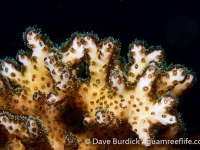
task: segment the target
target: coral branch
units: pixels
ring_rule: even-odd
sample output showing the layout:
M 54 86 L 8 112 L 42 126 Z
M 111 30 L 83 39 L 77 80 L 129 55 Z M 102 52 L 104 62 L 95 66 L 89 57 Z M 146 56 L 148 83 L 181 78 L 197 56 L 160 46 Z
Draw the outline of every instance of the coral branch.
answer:
M 161 61 L 162 59 L 163 53 L 160 47 L 158 47 L 154 50 L 153 46 L 148 49 L 145 48 L 145 43 L 138 40 L 134 40 L 136 41 L 134 43 L 130 45 L 130 51 L 129 58 L 131 63 L 131 67 L 129 68 L 128 81 L 130 82 L 134 82 L 134 79 L 135 81 L 137 75 L 141 73 L 144 68 L 152 61 Z
M 66 42 L 59 47 L 55 46 L 46 35 L 42 35 L 40 30 L 33 27 L 26 30 L 23 35 L 25 43 L 30 49 L 29 51 L 21 51 L 16 55 L 20 65 L 14 59 L 6 58 L 0 62 L 0 132 L 5 134 L 6 140 L 2 140 L 1 148 L 18 149 L 45 149 L 66 150 L 71 149 L 75 150 L 80 149 L 147 149 L 143 146 L 149 146 L 148 140 L 156 138 L 158 133 L 163 133 L 158 136 L 167 139 L 174 139 L 179 136 L 183 136 L 184 127 L 179 114 L 176 110 L 179 97 L 190 87 L 192 86 L 196 79 L 194 74 L 186 68 L 180 65 L 171 65 L 167 68 L 164 59 L 164 53 L 161 47 L 151 47 L 147 48 L 145 42 L 137 40 L 130 45 L 129 61 L 127 66 L 124 59 L 119 56 L 120 48 L 119 42 L 110 37 L 102 40 L 92 33 L 86 33 L 82 34 L 76 33 Z M 88 144 L 84 142 L 85 139 L 90 140 L 97 138 L 107 140 L 114 138 L 124 139 L 122 138 L 139 138 L 140 145 L 123 145 L 119 146 L 114 144 Z M 171 145 L 154 145 L 150 148 L 159 149 L 164 149 L 171 148 Z M 86 63 L 86 73 L 87 77 L 83 78 L 80 72 L 84 71 L 82 66 Z
M 81 37 L 75 34 L 76 35 L 72 35 L 73 38 L 65 45 L 64 44 L 61 48 L 63 58 L 62 56 L 62 62 L 66 64 L 67 67 L 71 67 L 74 64 L 80 59 L 84 56 L 84 48 L 82 44 L 81 43 Z

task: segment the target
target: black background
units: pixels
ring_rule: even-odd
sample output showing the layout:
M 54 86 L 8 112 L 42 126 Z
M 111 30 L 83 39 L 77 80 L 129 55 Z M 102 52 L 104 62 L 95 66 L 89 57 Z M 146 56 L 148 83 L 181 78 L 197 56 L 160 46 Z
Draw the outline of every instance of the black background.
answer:
M 195 72 L 198 79 L 200 72 L 200 53 L 199 55 L 200 47 L 200 12 L 198 0 L 190 0 L 186 1 L 178 0 L 117 0 L 110 1 L 96 0 L 91 1 L 85 0 L 46 1 L 32 0 L 0 0 L 0 58 L 2 59 L 6 57 L 15 57 L 19 49 L 27 49 L 22 39 L 22 34 L 27 27 L 37 25 L 37 27 L 42 29 L 42 33 L 46 33 L 52 41 L 59 44 L 65 41 L 72 33 L 77 31 L 82 32 L 93 32 L 99 35 L 100 38 L 111 36 L 117 39 L 119 39 L 122 44 L 121 54 L 127 58 L 128 46 L 136 38 L 147 41 L 148 45 L 161 45 L 165 51 L 167 64 L 182 64 Z M 193 129 L 200 126 L 200 85 L 198 81 L 193 87 L 184 97 L 180 99 L 180 104 L 177 110 L 182 113 L 182 116 L 187 128 L 188 132 Z

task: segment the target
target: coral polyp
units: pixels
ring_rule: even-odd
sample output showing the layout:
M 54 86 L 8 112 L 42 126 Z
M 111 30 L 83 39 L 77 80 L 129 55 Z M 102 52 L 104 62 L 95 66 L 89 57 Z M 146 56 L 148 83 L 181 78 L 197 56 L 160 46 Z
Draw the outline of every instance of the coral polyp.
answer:
M 174 139 L 184 127 L 179 114 L 176 110 L 179 98 L 195 81 L 195 75 L 182 65 L 166 65 L 163 49 L 160 46 L 147 48 L 147 44 L 143 41 L 137 40 L 130 44 L 127 65 L 119 55 L 120 51 L 120 42 L 111 37 L 101 40 L 95 34 L 89 33 L 75 33 L 64 43 L 59 46 L 55 46 L 46 35 L 42 35 L 39 29 L 33 27 L 27 29 L 23 35 L 24 41 L 30 50 L 26 51 L 21 50 L 17 55 L 17 60 L 9 58 L 1 59 L 0 84 L 0 131 L 4 133 L 7 140 L 2 146 L 4 148 L 15 149 L 17 143 L 19 149 L 53 149 L 57 150 L 78 149 L 104 149 L 109 148 L 117 149 L 116 145 L 111 145 L 107 144 L 101 147 L 101 144 L 91 144 L 83 143 L 85 139 L 99 138 L 100 139 L 125 138 L 134 137 L 139 139 L 140 145 L 135 145 L 124 147 L 127 149 L 149 146 L 149 141 L 155 138 L 155 132 L 159 132 L 161 127 L 167 128 L 161 137 L 168 139 Z M 69 120 L 76 120 L 76 117 L 80 119 L 82 128 L 74 129 L 68 124 Z M 80 72 L 84 72 L 83 64 L 86 64 L 86 72 L 87 78 L 81 77 Z M 73 109 L 74 113 L 66 113 L 69 106 Z M 163 144 L 160 148 L 167 148 Z

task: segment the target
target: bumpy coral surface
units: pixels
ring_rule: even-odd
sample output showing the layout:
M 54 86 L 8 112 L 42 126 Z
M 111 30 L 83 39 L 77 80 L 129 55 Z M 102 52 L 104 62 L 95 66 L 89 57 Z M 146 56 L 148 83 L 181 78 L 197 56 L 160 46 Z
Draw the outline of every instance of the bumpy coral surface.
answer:
M 17 55 L 18 63 L 15 59 L 6 58 L 1 61 L 0 88 L 0 130 L 6 139 L 1 146 L 2 148 L 15 149 L 46 149 L 64 150 L 73 149 L 105 149 L 109 148 L 118 149 L 118 146 L 108 144 L 104 147 L 97 144 L 90 144 L 83 142 L 87 138 L 91 140 L 95 137 L 101 139 L 111 139 L 115 137 L 121 138 L 138 137 L 141 145 L 123 146 L 127 149 L 138 148 L 149 146 L 148 140 L 154 139 L 155 131 L 157 132 L 161 127 L 167 127 L 162 137 L 166 139 L 175 139 L 183 126 L 180 116 L 176 110 L 178 99 L 195 81 L 195 76 L 186 68 L 180 65 L 171 65 L 167 68 L 164 58 L 164 51 L 159 47 L 149 47 L 147 50 L 145 42 L 137 40 L 130 45 L 130 51 L 128 55 L 129 61 L 126 66 L 124 59 L 119 57 L 120 45 L 118 41 L 109 37 L 101 41 L 96 35 L 88 33 L 83 34 L 77 33 L 73 34 L 71 38 L 59 47 L 53 45 L 46 35 L 41 35 L 39 30 L 35 28 L 28 28 L 23 35 L 24 41 L 31 51 L 20 51 Z M 82 124 L 78 130 L 72 129 L 69 122 L 77 119 L 75 118 L 80 118 Z M 86 64 L 86 71 L 87 79 L 80 75 L 84 70 L 83 65 Z M 69 104 L 74 112 L 70 113 L 67 110 Z M 166 147 L 162 145 L 154 148 L 166 149 Z

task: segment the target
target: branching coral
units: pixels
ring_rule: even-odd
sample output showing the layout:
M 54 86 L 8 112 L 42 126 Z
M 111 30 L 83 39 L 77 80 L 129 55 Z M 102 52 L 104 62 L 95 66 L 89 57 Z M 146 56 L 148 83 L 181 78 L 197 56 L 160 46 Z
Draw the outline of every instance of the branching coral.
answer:
M 41 35 L 39 30 L 35 28 L 28 28 L 23 35 L 24 41 L 32 51 L 20 51 L 17 55 L 18 64 L 14 59 L 6 58 L 1 62 L 0 90 L 0 124 L 3 130 L 8 132 L 6 135 L 11 144 L 8 142 L 4 145 L 11 148 L 17 141 L 23 150 L 24 147 L 31 149 L 78 149 L 90 149 L 101 148 L 97 145 L 86 145 L 83 141 L 86 137 L 91 138 L 96 137 L 106 139 L 118 136 L 117 132 L 122 133 L 122 127 L 124 131 L 121 137 L 125 137 L 130 136 L 139 138 L 142 145 L 148 146 L 148 140 L 154 139 L 154 131 L 160 128 L 157 126 L 167 126 L 169 127 L 163 138 L 169 139 L 174 137 L 182 126 L 182 122 L 179 114 L 176 110 L 178 99 L 195 81 L 195 76 L 186 68 L 180 65 L 171 65 L 167 67 L 164 60 L 163 50 L 159 47 L 150 47 L 146 49 L 146 43 L 142 41 L 136 40 L 130 45 L 129 62 L 127 66 L 119 56 L 120 46 L 119 42 L 110 37 L 101 41 L 96 35 L 89 33 L 82 34 L 78 33 L 73 34 L 70 39 L 59 47 L 54 46 L 46 35 Z M 81 133 L 76 132 L 72 134 L 66 120 L 68 118 L 73 119 L 77 117 L 66 113 L 67 104 L 72 106 L 82 116 L 82 121 L 86 128 Z M 79 76 L 80 67 L 85 61 L 87 78 L 83 78 Z M 117 149 L 112 144 L 111 148 Z
M 69 70 L 63 67 L 61 62 L 55 60 L 56 64 L 51 61 L 58 58 L 55 56 L 51 56 L 54 52 L 54 50 L 50 50 L 51 43 L 44 43 L 41 39 L 45 37 L 40 36 L 38 31 L 30 27 L 24 34 L 25 41 L 32 51 L 33 52 L 25 51 L 20 51 L 17 57 L 22 66 L 17 65 L 15 61 L 7 58 L 2 61 L 1 66 L 2 69 L 1 74 L 2 74 L 1 81 L 1 96 L 1 124 L 7 129 L 9 133 L 15 135 L 23 141 L 21 142 L 27 143 L 31 146 L 31 142 L 35 147 L 35 142 L 39 143 L 38 146 L 42 142 L 47 143 L 48 147 L 56 149 L 63 147 L 63 142 L 65 138 L 66 134 L 66 126 L 63 122 L 59 120 L 59 115 L 62 109 L 62 105 L 52 105 L 51 102 L 62 99 L 73 91 L 67 90 L 63 92 L 62 88 L 58 89 L 59 86 L 63 86 L 58 83 L 64 81 L 70 89 L 74 83 L 68 83 L 73 79 L 70 75 Z M 54 65 L 55 70 L 51 70 L 52 65 L 48 65 L 48 63 Z M 56 70 L 59 66 L 60 70 Z M 54 71 L 58 72 L 54 75 Z M 47 59 L 44 61 L 45 57 Z

